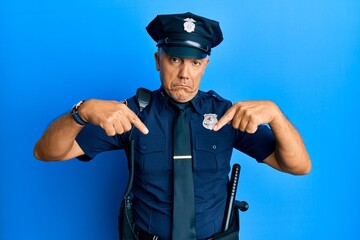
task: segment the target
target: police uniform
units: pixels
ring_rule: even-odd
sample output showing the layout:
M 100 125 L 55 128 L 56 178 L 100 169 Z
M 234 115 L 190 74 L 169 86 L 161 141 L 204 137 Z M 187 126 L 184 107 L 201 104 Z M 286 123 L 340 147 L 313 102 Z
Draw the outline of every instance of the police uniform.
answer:
M 195 189 L 196 231 L 197 239 L 205 239 L 221 231 L 225 209 L 231 156 L 234 148 L 252 157 L 261 162 L 275 150 L 275 139 L 270 129 L 262 124 L 254 134 L 248 134 L 235 129 L 230 125 L 226 125 L 217 132 L 211 130 L 214 123 L 233 105 L 230 101 L 224 99 L 213 91 L 205 92 L 199 90 L 186 109 L 186 116 L 190 123 L 192 143 L 194 191 Z M 171 239 L 172 223 L 173 163 L 172 159 L 173 141 L 173 127 L 177 111 L 166 93 L 161 86 L 158 90 L 153 91 L 150 103 L 143 111 L 139 113 L 139 117 L 149 129 L 149 134 L 145 135 L 134 128 L 132 135 L 135 140 L 135 170 L 134 183 L 132 191 L 134 198 L 133 205 L 135 213 L 135 220 L 137 227 L 151 234 L 157 235 L 162 239 Z M 222 34 L 217 22 L 188 13 L 171 15 L 159 15 L 148 25 L 147 30 L 152 37 L 168 54 L 186 58 L 190 57 L 198 59 L 210 54 L 210 49 L 222 41 Z M 94 158 L 98 153 L 111 150 L 124 149 L 129 157 L 129 132 L 111 137 L 107 136 L 102 128 L 87 123 L 75 139 L 86 154 L 78 159 L 85 161 Z M 128 107 L 136 113 L 139 112 L 135 97 L 127 99 Z

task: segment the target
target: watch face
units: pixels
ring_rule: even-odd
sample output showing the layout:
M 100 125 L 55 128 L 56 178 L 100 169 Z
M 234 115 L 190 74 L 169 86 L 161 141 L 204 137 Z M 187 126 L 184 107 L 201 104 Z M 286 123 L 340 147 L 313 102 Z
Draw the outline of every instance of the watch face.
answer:
M 76 109 L 80 108 L 78 107 L 85 101 L 81 100 L 83 101 L 78 102 L 75 106 Z
M 81 101 L 77 103 L 74 105 L 73 106 L 71 109 L 72 111 L 71 110 L 72 114 L 74 110 L 77 110 L 80 106 L 80 105 L 86 101 L 82 100 Z

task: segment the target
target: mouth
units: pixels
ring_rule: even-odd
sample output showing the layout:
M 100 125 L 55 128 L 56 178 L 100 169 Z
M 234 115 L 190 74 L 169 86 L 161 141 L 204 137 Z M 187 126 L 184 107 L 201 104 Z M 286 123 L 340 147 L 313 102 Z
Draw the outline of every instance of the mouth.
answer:
M 177 85 L 173 85 L 174 90 L 175 89 L 180 89 L 178 88 L 183 89 L 191 89 L 191 87 L 185 84 L 175 84 Z

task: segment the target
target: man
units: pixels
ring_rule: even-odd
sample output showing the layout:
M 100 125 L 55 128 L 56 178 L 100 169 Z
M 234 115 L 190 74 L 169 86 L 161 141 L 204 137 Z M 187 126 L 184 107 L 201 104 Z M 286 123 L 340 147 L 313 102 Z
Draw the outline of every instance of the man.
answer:
M 192 229 L 184 239 L 206 239 L 221 231 L 227 193 L 228 178 L 232 149 L 236 148 L 261 162 L 281 171 L 297 175 L 308 174 L 311 168 L 311 163 L 300 135 L 275 104 L 270 101 L 246 101 L 233 104 L 212 91 L 206 93 L 199 90 L 200 81 L 210 60 L 211 49 L 221 43 L 223 39 L 221 30 L 218 22 L 189 13 L 183 14 L 159 15 L 148 25 L 147 31 L 157 44 L 159 50 L 155 53 L 156 69 L 160 72 L 161 88 L 153 92 L 150 104 L 140 114 L 134 97 L 121 102 L 92 99 L 78 103 L 72 110 L 52 123 L 35 146 L 34 154 L 36 158 L 48 161 L 68 160 L 76 157 L 85 161 L 92 159 L 100 152 L 118 149 L 125 149 L 128 155 L 130 131 L 135 141 L 135 173 L 133 190 L 136 228 L 147 236 L 157 236 L 161 239 L 174 239 L 178 237 L 175 215 L 175 178 L 176 172 L 175 165 L 186 162 L 190 163 L 191 173 L 189 177 L 193 189 L 192 193 L 194 213 L 189 213 L 191 219 L 188 224 Z M 190 152 L 177 161 L 174 143 L 179 133 L 172 133 L 182 112 L 187 125 L 191 127 L 190 140 L 183 140 L 180 145 L 190 144 Z

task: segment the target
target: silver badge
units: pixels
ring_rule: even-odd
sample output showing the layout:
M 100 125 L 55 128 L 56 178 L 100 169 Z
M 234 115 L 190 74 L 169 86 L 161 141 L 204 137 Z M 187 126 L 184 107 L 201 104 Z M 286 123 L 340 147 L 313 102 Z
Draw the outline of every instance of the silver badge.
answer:
M 184 26 L 184 30 L 189 33 L 194 32 L 195 30 L 195 24 L 193 23 L 197 22 L 193 19 L 191 18 L 187 18 L 183 20 L 185 21 L 183 25 Z
M 217 116 L 216 114 L 204 114 L 203 127 L 207 129 L 212 130 L 214 126 L 218 121 Z

